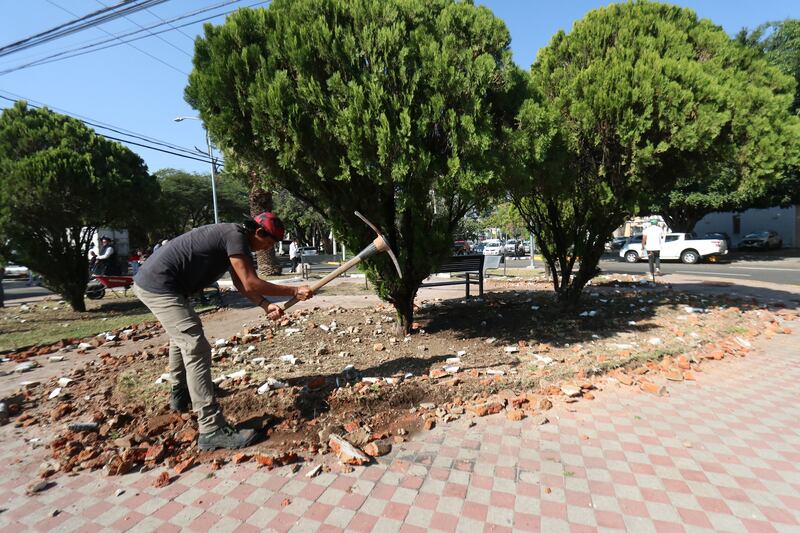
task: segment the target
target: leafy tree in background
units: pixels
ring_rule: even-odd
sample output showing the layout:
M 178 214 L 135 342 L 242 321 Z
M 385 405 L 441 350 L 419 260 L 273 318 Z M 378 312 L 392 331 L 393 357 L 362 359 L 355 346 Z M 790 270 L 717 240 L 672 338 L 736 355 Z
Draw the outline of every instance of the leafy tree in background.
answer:
M 795 81 L 795 91 L 791 109 L 792 113 L 800 113 L 800 19 L 787 19 L 782 21 L 763 24 L 751 32 L 745 29 L 739 32 L 736 38 L 738 42 L 751 48 L 760 51 L 769 62 L 786 74 L 792 76 Z M 753 207 L 765 207 L 777 205 L 783 206 L 800 203 L 800 165 L 795 161 L 786 172 L 780 173 L 770 185 L 760 204 L 753 205 Z
M 88 252 L 92 245 L 92 237 L 98 227 L 128 227 L 153 215 L 142 198 L 158 198 L 159 188 L 140 157 L 120 144 L 106 140 L 77 120 L 48 110 L 30 107 L 25 102 L 18 102 L 0 115 L 0 218 L 0 233 L 7 245 L 2 254 L 40 274 L 46 286 L 58 293 L 77 311 L 85 311 L 84 294 L 88 279 Z
M 508 185 L 514 201 L 536 237 L 541 252 L 554 272 L 554 287 L 561 301 L 575 304 L 585 284 L 594 276 L 608 236 L 629 216 L 638 212 L 688 185 L 706 192 L 706 185 L 723 175 L 736 190 L 760 190 L 790 155 L 791 135 L 797 135 L 797 121 L 787 112 L 794 88 L 790 79 L 752 53 L 745 53 L 718 27 L 687 9 L 650 2 L 631 2 L 594 10 L 576 23 L 570 33 L 558 32 L 531 67 L 530 94 L 518 115 L 519 127 L 509 139 L 520 167 L 509 172 Z M 576 260 L 581 262 L 575 277 L 571 278 Z
M 158 210 L 160 214 L 148 233 L 149 242 L 153 242 L 166 238 L 174 237 L 194 228 L 214 222 L 212 190 L 210 174 L 195 173 L 169 168 L 157 170 L 154 174 L 158 181 L 162 192 Z M 247 191 L 243 185 L 224 172 L 218 175 L 216 186 L 219 221 L 226 222 L 241 222 L 248 214 Z
M 268 9 L 238 10 L 220 26 L 206 25 L 204 38 L 198 39 L 185 99 L 200 112 L 215 142 L 249 164 L 263 166 L 270 178 L 323 215 L 352 251 L 362 249 L 375 235 L 352 212 L 358 209 L 384 232 L 400 260 L 404 278 L 398 279 L 388 258 L 379 254 L 368 260 L 368 274 L 382 296 L 396 306 L 402 329 L 410 331 L 413 301 L 421 281 L 451 252 L 453 232 L 466 211 L 486 200 L 501 159 L 497 143 L 502 125 L 514 119 L 514 82 L 520 78 L 510 58 L 508 30 L 487 8 L 450 0 L 275 0 Z M 438 198 L 435 212 L 432 197 Z

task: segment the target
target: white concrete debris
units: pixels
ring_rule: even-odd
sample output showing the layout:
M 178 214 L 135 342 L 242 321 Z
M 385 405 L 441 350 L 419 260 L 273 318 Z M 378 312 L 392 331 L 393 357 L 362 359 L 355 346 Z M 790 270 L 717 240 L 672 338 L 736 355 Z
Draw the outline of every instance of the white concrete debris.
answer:
M 155 384 L 171 383 L 172 381 L 171 375 L 168 373 L 163 373 L 155 380 Z
M 519 348 L 516 346 L 512 346 L 506 346 L 503 350 L 507 353 L 515 353 L 519 352 Z
M 58 385 L 63 388 L 73 381 L 72 379 L 65 377 L 63 377 L 58 379 Z
M 747 348 L 751 348 L 752 344 L 748 341 L 747 340 L 742 338 L 743 337 L 735 336 L 735 341 L 743 347 Z
M 284 362 L 288 363 L 292 365 L 296 365 L 298 363 L 298 359 L 292 354 L 285 354 L 287 355 L 280 356 L 280 360 Z
M 257 394 L 264 394 L 269 391 L 278 389 L 288 387 L 287 383 L 277 380 L 273 378 L 268 378 L 266 382 L 257 389 Z
M 48 398 L 51 399 L 52 399 L 60 395 L 62 389 L 59 387 L 58 387 L 54 389 L 53 390 L 49 395 Z
M 227 379 L 231 379 L 233 380 L 240 379 L 244 378 L 247 374 L 248 373 L 246 370 L 242 369 L 227 375 L 226 376 Z

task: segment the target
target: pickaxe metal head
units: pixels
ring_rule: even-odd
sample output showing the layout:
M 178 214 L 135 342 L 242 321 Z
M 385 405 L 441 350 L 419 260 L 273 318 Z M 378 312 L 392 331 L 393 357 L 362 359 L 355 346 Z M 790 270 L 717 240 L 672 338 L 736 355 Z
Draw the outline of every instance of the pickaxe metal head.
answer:
M 315 292 L 322 287 L 366 258 L 381 252 L 385 252 L 389 254 L 400 278 L 402 278 L 402 273 L 400 269 L 399 263 L 388 242 L 375 225 L 374 225 L 356 210 L 355 214 L 369 226 L 378 235 L 375 239 L 357 255 L 315 283 L 311 285 L 311 289 Z M 292 298 L 283 304 L 284 311 L 298 302 L 297 298 Z
M 379 252 L 387 252 L 395 267 L 399 277 L 402 279 L 402 272 L 397 259 L 387 240 L 374 224 L 373 224 L 359 212 L 355 210 L 354 214 L 367 224 L 377 235 L 377 236 L 370 246 L 367 247 L 358 254 L 363 259 Z

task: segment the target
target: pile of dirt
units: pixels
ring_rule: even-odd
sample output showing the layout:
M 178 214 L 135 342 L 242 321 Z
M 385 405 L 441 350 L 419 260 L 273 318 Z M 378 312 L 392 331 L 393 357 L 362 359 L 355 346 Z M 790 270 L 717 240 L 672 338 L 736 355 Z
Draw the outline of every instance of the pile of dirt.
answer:
M 456 420 L 504 412 L 512 421 L 534 416 L 538 423 L 547 423 L 547 411 L 556 403 L 593 399 L 593 390 L 607 386 L 610 380 L 654 394 L 668 394 L 669 381 L 692 380 L 708 361 L 747 354 L 753 337 L 787 332 L 784 322 L 797 316 L 795 311 L 762 308 L 752 302 L 675 293 L 668 287 L 609 277 L 590 287 L 580 309 L 567 310 L 554 302 L 549 288 L 537 282 L 493 281 L 484 299 L 421 302 L 411 336 L 398 335 L 393 308 L 383 305 L 368 309 L 318 308 L 293 311 L 279 323 L 258 323 L 214 344 L 212 371 L 223 411 L 230 422 L 257 429 L 266 439 L 244 453 L 222 451 L 201 453 L 196 450 L 197 427 L 194 415 L 168 412 L 167 345 L 114 357 L 100 347 L 86 348 L 88 361 L 67 376 L 25 386 L 5 401 L 17 427 L 39 425 L 53 428 L 52 459 L 42 466 L 41 476 L 84 469 L 104 469 L 110 476 L 164 464 L 180 473 L 198 463 L 254 460 L 268 468 L 301 461 L 303 457 L 334 452 L 348 468 L 384 454 L 412 433 Z M 118 332 L 110 342 L 121 342 L 122 337 L 146 339 L 157 331 L 154 324 Z

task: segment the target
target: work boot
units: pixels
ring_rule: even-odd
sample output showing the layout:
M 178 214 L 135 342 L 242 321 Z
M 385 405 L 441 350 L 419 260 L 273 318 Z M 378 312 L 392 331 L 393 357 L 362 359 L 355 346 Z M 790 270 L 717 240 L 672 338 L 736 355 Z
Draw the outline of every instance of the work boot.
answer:
M 191 405 L 191 401 L 189 391 L 186 386 L 174 386 L 171 388 L 170 401 L 170 408 L 175 411 L 182 413 L 189 412 Z
M 200 433 L 198 441 L 198 446 L 200 450 L 213 450 L 219 448 L 236 449 L 250 446 L 256 442 L 258 436 L 255 430 L 251 429 L 245 429 L 237 430 L 229 425 L 227 425 L 214 432 L 210 433 Z

